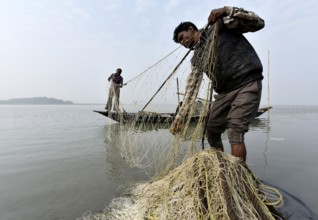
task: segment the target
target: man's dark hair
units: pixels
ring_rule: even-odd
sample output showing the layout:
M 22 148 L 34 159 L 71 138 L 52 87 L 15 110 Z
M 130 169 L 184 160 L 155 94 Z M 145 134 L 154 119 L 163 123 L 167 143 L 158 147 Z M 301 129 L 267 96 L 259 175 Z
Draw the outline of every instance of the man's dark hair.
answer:
M 198 31 L 198 29 L 195 24 L 194 24 L 191 22 L 182 22 L 175 28 L 173 36 L 173 40 L 177 43 L 179 43 L 178 40 L 178 35 L 180 32 L 188 30 L 188 28 L 192 26 L 194 30 Z
M 119 71 L 120 74 L 122 71 L 122 69 L 121 68 L 117 68 L 116 72 L 117 71 Z

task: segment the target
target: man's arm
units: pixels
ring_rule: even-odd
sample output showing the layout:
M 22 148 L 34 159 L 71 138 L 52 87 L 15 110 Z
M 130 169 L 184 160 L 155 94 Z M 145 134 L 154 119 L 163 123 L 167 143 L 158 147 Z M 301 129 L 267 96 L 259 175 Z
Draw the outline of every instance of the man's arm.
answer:
M 114 74 L 111 74 L 108 79 L 109 82 L 112 78 Z
M 265 25 L 265 23 L 263 19 L 253 12 L 244 10 L 243 8 L 239 8 L 235 7 L 225 6 L 225 7 L 217 9 L 212 10 L 208 19 L 208 21 L 210 25 L 214 23 L 215 23 L 218 18 L 222 18 L 224 24 L 228 29 L 233 30 L 238 33 L 254 32 L 259 30 L 263 28 Z
M 123 83 L 123 77 L 121 77 L 120 80 L 120 88 L 122 88 L 124 84 Z
M 182 129 L 184 121 L 185 123 L 186 121 L 186 117 L 191 117 L 191 109 L 198 94 L 201 83 L 202 82 L 203 74 L 199 69 L 193 66 L 192 65 L 192 70 L 187 79 L 186 85 L 186 89 L 184 97 L 183 102 L 171 126 L 170 131 L 174 134 L 178 132 Z

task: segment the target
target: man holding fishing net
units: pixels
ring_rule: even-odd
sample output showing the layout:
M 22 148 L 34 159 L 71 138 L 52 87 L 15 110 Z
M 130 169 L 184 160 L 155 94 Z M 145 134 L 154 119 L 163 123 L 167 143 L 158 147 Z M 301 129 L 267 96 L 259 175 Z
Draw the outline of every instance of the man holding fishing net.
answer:
M 212 89 L 210 95 L 214 89 L 217 94 L 208 114 L 206 130 L 206 135 L 210 146 L 218 149 L 224 151 L 221 135 L 226 129 L 231 147 L 231 151 L 232 155 L 239 157 L 246 161 L 246 149 L 244 139 L 244 135 L 248 130 L 249 125 L 257 112 L 260 103 L 262 86 L 261 82 L 263 78 L 262 72 L 263 68 L 260 60 L 254 49 L 242 33 L 258 31 L 264 27 L 264 20 L 252 12 L 240 8 L 224 6 L 226 7 L 212 10 L 208 19 L 208 26 L 200 31 L 192 22 L 183 22 L 175 28 L 173 40 L 194 51 L 191 61 L 192 66 L 192 70 L 187 79 L 186 91 L 183 102 L 171 126 L 170 131 L 174 134 L 181 131 L 184 125 L 187 121 L 187 117 L 197 96 L 204 72 L 209 77 L 212 82 Z
M 117 113 L 118 112 L 120 111 L 119 106 L 120 88 L 124 85 L 123 82 L 123 77 L 121 76 L 122 70 L 123 69 L 118 68 L 116 71 L 116 73 L 111 74 L 108 79 L 111 83 L 109 91 L 108 99 L 106 104 L 105 109 L 107 111 L 111 111 L 112 109 L 113 96 L 114 97 L 115 97 L 114 109 Z

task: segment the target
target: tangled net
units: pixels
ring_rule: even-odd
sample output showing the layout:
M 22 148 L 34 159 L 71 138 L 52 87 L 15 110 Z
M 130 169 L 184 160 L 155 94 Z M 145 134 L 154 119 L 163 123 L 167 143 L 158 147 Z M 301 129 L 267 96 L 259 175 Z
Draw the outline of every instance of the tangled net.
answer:
M 84 219 L 94 219 L 98 220 L 113 219 L 209 219 L 223 220 L 234 219 L 283 219 L 274 207 L 282 206 L 282 198 L 279 192 L 275 189 L 267 186 L 258 181 L 242 160 L 230 155 L 212 149 L 208 149 L 200 152 L 188 159 L 168 174 L 153 182 L 149 183 L 140 184 L 130 190 L 126 197 L 117 198 L 101 213 L 85 216 Z

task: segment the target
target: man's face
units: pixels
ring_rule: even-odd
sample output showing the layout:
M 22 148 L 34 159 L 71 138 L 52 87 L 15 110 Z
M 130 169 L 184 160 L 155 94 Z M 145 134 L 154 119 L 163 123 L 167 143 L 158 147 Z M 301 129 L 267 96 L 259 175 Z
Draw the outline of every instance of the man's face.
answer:
M 121 74 L 121 70 L 119 69 L 117 69 L 116 72 L 118 75 Z
M 198 32 L 192 28 L 194 27 L 189 27 L 188 30 L 184 31 L 182 31 L 178 34 L 178 38 L 177 38 L 179 43 L 183 45 L 184 47 L 189 48 L 189 49 L 194 47 L 197 42 L 197 39 L 195 38 L 195 34 Z

